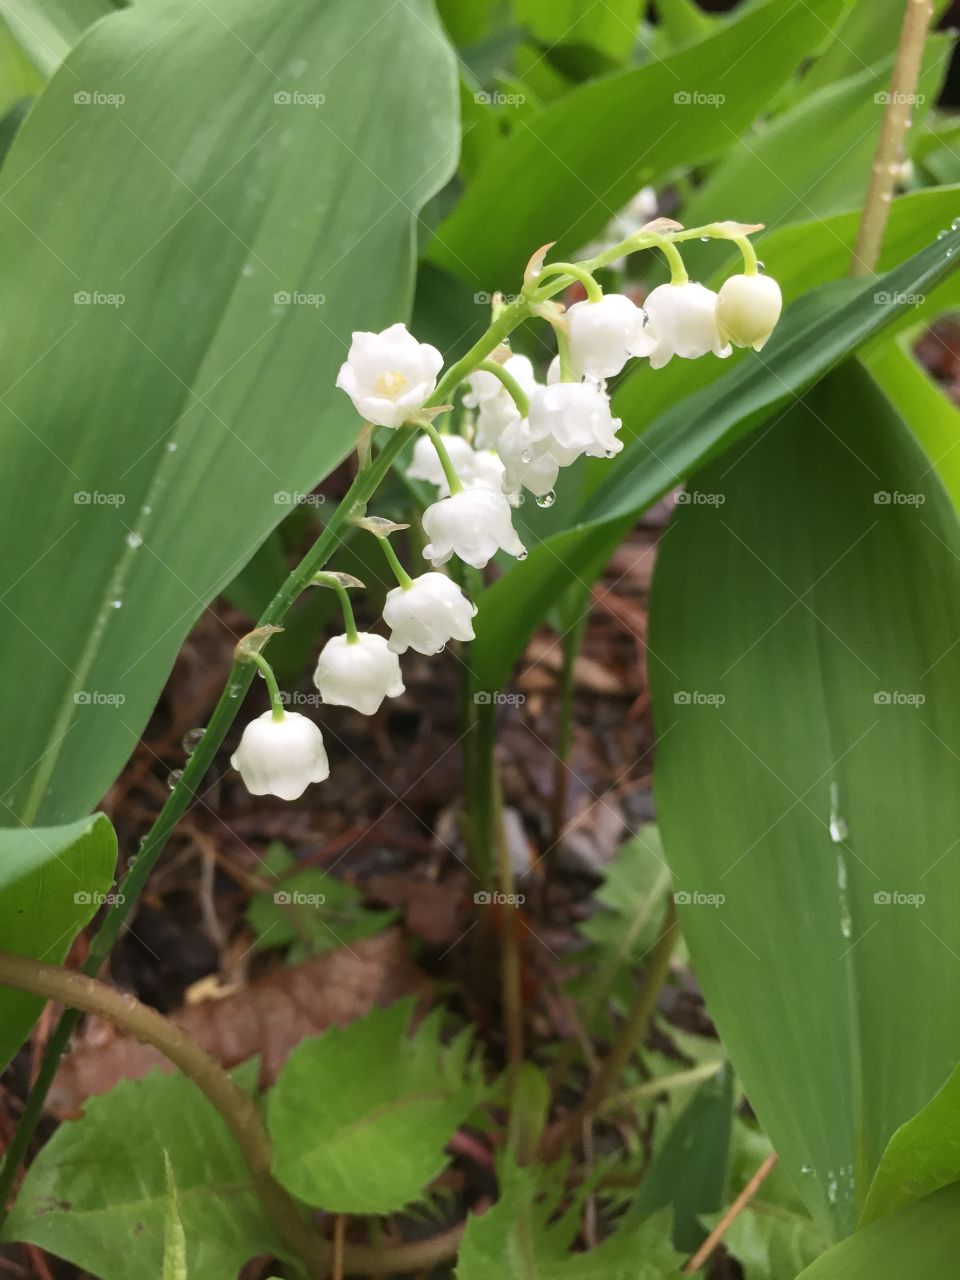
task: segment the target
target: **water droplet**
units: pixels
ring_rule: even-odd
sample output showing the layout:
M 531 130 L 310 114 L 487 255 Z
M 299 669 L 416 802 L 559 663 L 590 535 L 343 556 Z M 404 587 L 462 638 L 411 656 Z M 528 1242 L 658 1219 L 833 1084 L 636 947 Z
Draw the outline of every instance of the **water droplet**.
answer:
M 114 609 L 121 609 L 123 601 L 119 599 L 114 599 L 111 603 L 111 607 Z
M 142 515 L 150 515 L 152 512 L 152 506 L 148 505 L 144 505 L 142 509 Z
M 936 239 L 941 240 L 945 238 L 948 234 L 947 230 L 945 229 L 938 232 Z
M 954 218 L 951 223 L 951 230 L 960 230 L 960 217 Z
M 846 863 L 842 853 L 838 849 L 837 860 L 837 870 L 838 888 L 843 891 L 847 888 L 848 879 Z
M 532 450 L 523 450 L 520 455 L 521 462 L 525 464 L 530 464 L 533 460 L 533 454 Z
M 187 756 L 191 756 L 199 745 L 203 738 L 205 733 L 205 728 L 200 727 L 192 729 L 185 734 L 182 743 L 183 748 Z
M 836 1177 L 831 1173 L 828 1178 L 827 1189 L 827 1197 L 830 1204 L 836 1205 L 838 1197 L 838 1186 Z
M 710 241 L 710 237 L 705 235 L 700 237 L 701 241 L 705 243 L 709 243 Z
M 254 275 L 254 266 L 248 262 L 243 264 L 241 271 L 242 276 L 249 278 Z
M 167 776 L 167 786 L 170 791 L 174 790 L 181 780 L 183 776 L 183 770 L 174 770 Z
M 604 457 L 607 459 L 611 459 L 616 456 L 618 451 L 614 449 L 609 449 L 604 451 Z
M 536 497 L 536 502 L 539 507 L 544 508 L 549 508 L 554 505 L 556 498 L 555 492 L 551 490 L 546 493 Z
M 518 553 L 516 557 L 518 561 L 522 561 L 526 560 L 528 556 L 528 552 L 525 550 L 520 553 Z
M 143 541 L 142 535 L 138 532 L 132 530 L 127 534 L 125 539 L 127 546 L 133 549 L 137 549 L 142 545 Z
M 178 443 L 175 441 L 169 441 L 166 446 L 166 450 L 171 453 L 176 451 L 178 448 Z
M 806 1176 L 812 1174 L 813 1170 L 811 1165 L 807 1164 L 801 1166 L 800 1173 Z
M 849 832 L 847 822 L 839 813 L 839 788 L 837 783 L 830 783 L 830 807 L 829 830 L 831 840 L 837 844 L 843 843 L 848 837 Z

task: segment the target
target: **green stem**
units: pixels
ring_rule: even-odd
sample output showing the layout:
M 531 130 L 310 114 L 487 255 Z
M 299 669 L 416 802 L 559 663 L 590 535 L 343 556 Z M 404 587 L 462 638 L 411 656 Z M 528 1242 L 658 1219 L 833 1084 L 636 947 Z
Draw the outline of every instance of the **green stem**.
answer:
M 563 659 L 560 682 L 560 698 L 556 739 L 552 807 L 551 849 L 556 850 L 562 837 L 565 817 L 567 794 L 568 763 L 573 731 L 573 716 L 575 696 L 575 665 L 582 645 L 589 611 L 584 609 L 577 621 L 564 635 L 562 645 Z M 547 870 L 549 875 L 550 863 L 548 859 Z
M 744 263 L 744 274 L 750 276 L 759 274 L 759 264 L 755 248 L 747 236 L 733 237 L 733 241 L 740 248 Z
M 596 303 L 601 300 L 603 296 L 602 288 L 595 279 L 590 270 L 581 265 L 561 262 L 548 264 L 542 268 L 537 277 L 537 282 L 543 281 L 547 277 L 555 275 L 563 275 L 568 276 L 582 284 L 585 290 L 588 301 Z M 566 288 L 568 284 L 564 283 L 562 287 Z
M 178 821 L 185 814 L 233 722 L 254 676 L 255 667 L 247 661 L 235 661 L 200 743 L 185 765 L 182 775 L 130 863 L 114 901 L 91 942 L 83 973 L 96 975 L 109 954 L 126 919 L 140 895 Z M 309 551 L 284 582 L 258 622 L 258 626 L 278 625 L 338 545 L 348 520 L 364 508 L 413 434 L 411 429 L 397 429 L 370 465 L 358 474 L 345 497 Z M 0 1173 L 0 1225 L 6 1215 L 6 1206 L 19 1168 L 25 1156 L 62 1056 L 80 1017 L 76 1009 L 65 1009 L 48 1041 L 39 1071 Z
M 407 591 L 413 584 L 413 580 L 403 567 L 387 535 L 377 535 L 376 536 L 385 557 L 400 587 Z
M 503 899 L 503 916 L 501 979 L 501 995 L 506 1033 L 508 1070 L 511 1087 L 511 1104 L 515 1093 L 517 1077 L 524 1060 L 524 1042 L 521 962 L 517 924 L 518 912 L 512 862 L 506 836 L 500 779 L 495 756 L 490 765 L 492 786 L 491 803 L 497 850 L 498 882 Z
M 573 370 L 571 349 L 569 336 L 565 329 L 558 324 L 554 326 L 554 330 L 557 343 L 560 366 L 561 382 L 569 382 L 577 380 Z
M 493 375 L 499 380 L 509 393 L 522 417 L 527 418 L 529 411 L 529 398 L 516 378 L 500 364 L 493 360 L 484 360 L 476 367 Z
M 272 717 L 274 721 L 282 721 L 286 714 L 280 690 L 272 666 L 261 653 L 251 652 L 246 655 L 246 660 L 253 663 L 260 671 L 267 685 L 272 711 Z
M 355 617 L 348 591 L 344 584 L 333 574 L 317 574 L 315 580 L 317 584 L 332 588 L 337 594 L 341 609 L 348 643 L 357 643 L 359 639 L 359 634 L 356 624 Z
M 682 285 L 688 283 L 689 278 L 681 255 L 673 243 L 665 237 L 661 237 L 657 245 L 663 253 L 671 270 L 671 283 L 675 285 Z
M 433 424 L 429 422 L 423 422 L 423 429 L 429 437 L 438 455 L 450 492 L 451 496 L 463 492 L 463 486 L 449 455 L 442 436 Z

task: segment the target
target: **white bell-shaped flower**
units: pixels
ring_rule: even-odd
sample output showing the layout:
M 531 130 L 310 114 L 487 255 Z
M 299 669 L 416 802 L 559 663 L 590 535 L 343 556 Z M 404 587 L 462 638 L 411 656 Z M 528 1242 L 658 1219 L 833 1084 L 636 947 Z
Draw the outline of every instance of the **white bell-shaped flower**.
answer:
M 517 420 L 506 428 L 501 435 L 497 447 L 503 466 L 502 490 L 509 497 L 517 496 L 523 487 L 540 499 L 553 492 L 561 465 L 553 456 L 550 450 L 552 440 L 534 441 L 531 436 L 529 424 L 526 420 Z
M 687 282 L 682 284 L 664 284 L 653 290 L 646 300 L 645 306 L 649 320 L 648 334 L 656 343 L 650 355 L 650 366 L 655 369 L 664 367 L 674 355 L 687 359 L 696 359 L 710 352 L 724 359 L 731 354 L 731 348 L 720 334 L 717 317 L 717 294 L 699 283 Z
M 496 376 L 485 370 L 476 370 L 468 380 L 469 391 L 463 397 L 464 406 L 478 410 L 475 428 L 475 446 L 480 449 L 493 449 L 503 429 L 521 416 L 511 395 Z M 530 395 L 536 386 L 536 377 L 532 362 L 525 356 L 517 354 L 509 357 L 503 364 L 505 371 L 513 376 L 526 394 Z
M 561 382 L 536 389 L 530 401 L 529 426 L 531 440 L 535 442 L 551 441 L 550 452 L 559 465 L 568 465 L 580 454 L 597 457 L 612 457 L 624 447 L 615 435 L 622 423 L 611 415 L 608 396 L 592 383 Z
M 384 622 L 392 629 L 388 647 L 395 653 L 402 654 L 411 648 L 425 655 L 438 654 L 449 640 L 469 641 L 475 638 L 472 620 L 478 609 L 451 579 L 442 573 L 428 572 L 413 580 L 408 587 L 397 586 L 388 593 L 383 612 Z
M 510 506 L 504 494 L 484 487 L 474 487 L 453 495 L 430 506 L 423 514 L 423 528 L 430 541 L 423 551 L 424 555 L 436 568 L 445 563 L 455 554 L 466 563 L 482 569 L 499 549 L 520 557 L 526 556 L 525 549 L 513 527 Z
M 389 427 L 398 427 L 415 415 L 435 389 L 437 376 L 443 364 L 443 357 L 435 347 L 417 341 L 402 323 L 397 323 L 378 333 L 354 331 L 348 356 L 338 374 L 336 385 L 350 396 L 362 417 L 373 424 Z
M 324 703 L 351 707 L 365 715 L 375 715 L 385 698 L 399 696 L 405 691 L 398 656 L 391 650 L 385 637 L 371 633 L 359 633 L 354 641 L 346 635 L 335 636 L 326 643 L 320 654 L 314 674 L 314 683 Z
M 503 471 L 503 466 L 496 454 L 491 450 L 474 449 L 463 437 L 455 435 L 443 435 L 443 441 L 450 459 L 464 487 L 469 488 L 480 486 L 500 490 Z M 423 481 L 436 486 L 440 497 L 449 496 L 449 486 L 435 447 L 428 435 L 420 435 L 415 443 L 412 461 L 407 473 L 410 478 Z
M 253 795 L 271 794 L 288 801 L 299 798 L 309 784 L 325 780 L 329 775 L 329 764 L 320 729 L 308 718 L 296 712 L 286 712 L 279 721 L 269 709 L 246 726 L 239 745 L 231 760 L 231 765 L 238 770 L 247 789 Z
M 599 381 L 620 373 L 630 356 L 648 356 L 656 345 L 646 332 L 646 313 L 625 294 L 607 294 L 597 301 L 580 301 L 566 311 L 572 366 L 577 376 Z
M 722 340 L 739 347 L 752 347 L 757 351 L 761 350 L 778 322 L 782 308 L 782 293 L 776 281 L 763 274 L 740 274 L 729 277 L 720 288 L 717 298 L 717 319 Z

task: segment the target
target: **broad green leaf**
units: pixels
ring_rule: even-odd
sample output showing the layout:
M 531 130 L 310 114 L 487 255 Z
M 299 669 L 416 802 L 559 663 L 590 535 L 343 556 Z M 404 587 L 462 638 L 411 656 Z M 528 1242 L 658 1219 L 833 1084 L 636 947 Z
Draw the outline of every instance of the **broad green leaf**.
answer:
M 578 1229 L 579 1201 L 558 1214 L 562 1190 L 556 1170 L 545 1170 L 536 1164 L 524 1167 L 504 1159 L 498 1168 L 499 1198 L 482 1216 L 471 1215 L 459 1252 L 456 1274 L 458 1280 L 581 1280 L 680 1280 L 684 1258 L 672 1249 L 670 1211 L 661 1211 L 639 1225 L 620 1229 L 594 1249 L 584 1253 L 570 1253 L 570 1244 Z
M 36 71 L 28 60 L 5 22 L 0 18 L 0 116 L 5 116 L 15 104 L 33 96 L 38 92 L 42 82 Z
M 901 1213 L 872 1224 L 832 1248 L 801 1273 L 797 1280 L 902 1280 L 906 1277 L 919 1274 L 939 1280 L 947 1280 L 956 1275 L 957 1256 L 960 1251 L 960 1183 L 921 1200 Z
M 546 241 L 556 241 L 558 258 L 585 244 L 643 185 L 661 180 L 672 171 L 722 153 L 763 108 L 843 11 L 845 0 L 811 0 L 783 11 L 778 0 L 768 0 L 696 43 L 642 67 L 607 76 L 573 90 L 489 152 L 454 212 L 442 225 L 430 249 L 431 260 L 467 281 L 471 288 L 516 290 L 529 254 Z M 750 75 L 736 74 L 749 57 Z
M 82 1118 L 63 1123 L 33 1161 L 0 1236 L 4 1241 L 30 1241 L 104 1280 L 138 1280 L 162 1274 L 170 1200 L 166 1167 L 167 1159 L 178 1191 L 180 1220 L 185 1239 L 187 1274 L 200 1280 L 233 1280 L 250 1257 L 263 1254 L 285 1257 L 285 1251 L 264 1214 L 237 1146 L 216 1110 L 186 1077 L 156 1073 L 140 1081 L 123 1081 L 105 1095 L 87 1100 Z M 245 1066 L 236 1076 L 246 1086 L 252 1087 L 257 1073 Z
M 651 604 L 650 671 L 658 745 L 656 789 L 661 836 L 679 894 L 681 923 L 706 1000 L 753 1108 L 820 1228 L 834 1238 L 853 1230 L 887 1140 L 930 1098 L 957 1061 L 957 984 L 929 980 L 932 973 L 950 974 L 960 948 L 960 903 L 953 854 L 960 822 L 960 794 L 954 784 L 960 753 L 960 532 L 953 509 L 921 449 L 863 369 L 848 361 L 755 436 L 699 472 L 661 548 Z
M 631 1219 L 670 1205 L 673 1217 L 673 1239 L 677 1248 L 690 1252 L 696 1249 L 706 1234 L 699 1219 L 720 1209 L 726 1197 L 733 1105 L 733 1076 L 728 1065 L 718 1073 L 704 1082 L 676 1121 L 654 1160 L 638 1191 L 630 1212 Z
M 1 797 L 17 819 L 52 822 L 88 811 L 106 790 L 136 742 L 188 627 L 210 599 L 231 580 L 290 507 L 284 495 L 308 492 L 353 444 L 360 424 L 334 379 L 353 329 L 378 329 L 403 317 L 410 303 L 412 228 L 418 207 L 448 176 L 456 159 L 456 84 L 453 60 L 425 0 L 369 0 L 361 39 L 352 0 L 145 0 L 94 25 L 49 83 L 18 135 L 0 177 L 0 261 L 7 289 L 5 345 L 8 390 L 0 423 L 4 457 L 0 527 L 5 545 L 26 550 L 7 559 L 3 587 L 6 663 L 0 717 L 9 724 L 27 688 L 32 713 L 0 749 Z M 43 502 L 36 501 L 36 476 L 43 476 Z
M 255 932 L 258 946 L 262 949 L 290 945 L 289 962 L 298 963 L 309 957 L 374 934 L 386 927 L 396 917 L 394 912 L 367 910 L 361 905 L 359 890 L 320 868 L 311 867 L 287 875 L 296 864 L 294 858 L 281 842 L 273 842 L 267 850 L 257 874 L 272 887 L 254 894 L 247 909 L 247 917 Z
M 673 42 L 678 44 L 707 34 L 718 20 L 717 16 L 706 12 L 701 8 L 696 0 L 657 0 L 656 8 L 660 23 Z
M 47 77 L 54 72 L 87 28 L 100 18 L 112 13 L 120 6 L 109 0 L 0 0 L 0 13 L 14 34 L 22 50 L 26 53 L 42 76 Z
M 164 1154 L 168 1204 L 165 1226 L 162 1275 L 160 1280 L 188 1280 L 186 1245 L 186 1240 L 181 1216 L 179 1196 L 169 1156 L 165 1150 Z
M 836 282 L 789 309 L 759 360 L 749 356 L 711 386 L 666 409 L 611 467 L 580 509 L 576 525 L 531 546 L 526 561 L 513 566 L 480 597 L 471 661 L 480 685 L 493 690 L 505 683 L 530 634 L 571 583 L 589 584 L 600 573 L 615 545 L 640 513 L 678 483 L 708 457 L 717 454 L 792 399 L 863 343 L 876 336 L 910 308 L 912 297 L 929 291 L 956 266 L 960 235 L 950 234 L 885 275 L 866 282 Z
M 877 98 L 887 90 L 892 64 L 889 60 L 879 66 L 857 70 L 857 74 L 804 99 L 761 129 L 743 133 L 714 172 L 685 206 L 680 216 L 687 225 L 695 226 L 734 211 L 734 216 L 775 229 L 791 222 L 819 218 L 861 206 L 865 196 L 884 108 Z M 953 45 L 953 38 L 942 36 L 928 42 L 920 85 L 925 102 L 932 102 L 945 69 L 944 55 Z M 693 278 L 700 280 L 714 260 L 713 246 L 696 243 L 683 255 Z M 766 237 L 757 241 L 762 257 L 767 254 Z M 915 107 L 918 125 L 925 107 Z
M 66 826 L 30 829 L 8 829 L 0 831 L 0 937 L 4 949 L 53 965 L 63 962 L 74 939 L 99 910 L 111 886 L 117 858 L 117 839 L 109 820 L 101 813 Z M 26 1038 L 44 1003 L 31 995 L 0 987 L 0 1070 L 4 1067 Z
M 305 1041 L 292 1053 L 268 1099 L 268 1125 L 274 1146 L 274 1175 L 298 1198 L 331 1212 L 384 1214 L 399 1210 L 419 1197 L 445 1164 L 444 1146 L 483 1095 L 478 1063 L 470 1059 L 470 1039 L 463 1034 L 447 1047 L 441 1046 L 439 1010 L 408 1035 L 413 1003 L 409 999 L 375 1011 L 344 1028 L 331 1028 L 321 1037 Z
M 861 1221 L 865 1224 L 897 1211 L 930 1193 L 960 1180 L 960 1068 L 956 1068 L 928 1104 L 893 1134 L 884 1152 L 869 1190 Z
M 642 7 L 641 0 L 605 0 L 604 4 L 591 7 L 584 6 L 581 0 L 512 0 L 516 19 L 553 53 L 558 45 L 587 45 L 601 52 L 614 61 L 621 62 L 628 60 L 633 48 Z
M 877 384 L 920 442 L 956 509 L 960 512 L 960 411 L 953 402 L 929 376 L 901 339 L 881 344 L 874 350 L 865 355 L 864 362 Z

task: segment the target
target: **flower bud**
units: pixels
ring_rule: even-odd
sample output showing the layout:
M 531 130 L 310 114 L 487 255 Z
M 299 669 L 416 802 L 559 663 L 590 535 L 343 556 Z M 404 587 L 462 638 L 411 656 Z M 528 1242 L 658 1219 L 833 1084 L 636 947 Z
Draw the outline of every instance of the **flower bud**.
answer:
M 379 333 L 354 332 L 347 360 L 340 368 L 336 384 L 350 396 L 360 414 L 369 422 L 386 427 L 397 427 L 413 417 L 435 389 L 437 376 L 443 364 L 443 357 L 434 346 L 418 342 L 400 322 Z
M 499 548 L 515 556 L 525 556 L 525 549 L 513 528 L 510 507 L 503 493 L 482 487 L 465 490 L 429 506 L 422 517 L 423 528 L 430 540 L 422 553 L 436 568 L 445 563 L 455 554 L 466 563 L 483 569 Z
M 386 697 L 397 697 L 405 692 L 398 656 L 389 648 L 386 638 L 374 633 L 360 633 L 353 642 L 345 635 L 333 636 L 321 651 L 314 674 L 314 683 L 323 701 L 332 705 L 348 706 L 365 715 L 375 715 Z
M 721 287 L 717 300 L 717 318 L 722 339 L 739 347 L 752 347 L 758 351 L 762 349 L 779 320 L 782 307 L 782 293 L 776 281 L 763 274 L 740 274 L 729 277 Z
M 278 721 L 269 709 L 246 726 L 239 745 L 231 760 L 231 765 L 238 770 L 247 789 L 253 795 L 271 794 L 288 801 L 298 799 L 310 783 L 324 781 L 329 775 L 329 765 L 320 729 L 308 718 L 296 712 L 287 712 Z
M 631 356 L 645 356 L 651 352 L 655 344 L 645 331 L 646 315 L 628 296 L 619 294 L 606 294 L 597 302 L 582 301 L 571 306 L 566 312 L 573 369 L 577 376 L 599 381 L 618 374 Z
M 450 639 L 468 641 L 475 638 L 472 620 L 478 609 L 451 579 L 440 573 L 428 572 L 415 579 L 409 587 L 397 587 L 388 592 L 383 613 L 384 622 L 392 629 L 388 648 L 400 655 L 410 648 L 428 656 L 439 653 Z
M 644 303 L 649 319 L 649 334 L 656 344 L 650 355 L 650 366 L 655 369 L 664 367 L 674 355 L 687 359 L 696 359 L 711 351 L 723 359 L 731 354 L 731 348 L 721 336 L 717 320 L 717 294 L 699 283 L 688 282 L 681 284 L 665 284 L 654 289 Z

